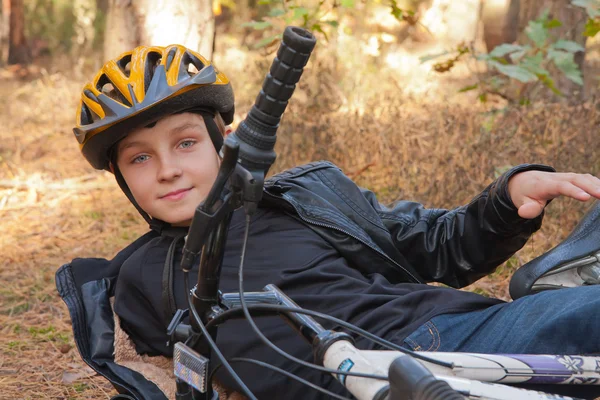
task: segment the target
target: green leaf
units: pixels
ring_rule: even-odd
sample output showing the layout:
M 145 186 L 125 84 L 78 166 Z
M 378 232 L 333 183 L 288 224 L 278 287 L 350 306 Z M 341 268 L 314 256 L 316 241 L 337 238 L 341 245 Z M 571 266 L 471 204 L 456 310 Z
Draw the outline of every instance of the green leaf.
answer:
M 392 16 L 394 16 L 395 20 L 402 21 L 403 17 L 403 11 L 402 9 L 398 7 L 397 2 L 394 0 L 390 0 L 390 12 Z
M 553 20 L 547 21 L 544 23 L 544 27 L 547 29 L 551 29 L 556 28 L 562 26 L 562 22 L 556 19 L 551 19 Z
M 431 60 L 438 58 L 442 56 L 448 55 L 450 53 L 447 51 L 443 51 L 445 52 L 430 54 L 419 57 L 419 59 L 420 63 L 424 63 Z
M 511 63 L 504 58 L 490 58 L 489 61 L 494 61 L 504 65 L 508 65 Z
M 534 21 L 530 21 L 525 31 L 528 37 L 534 42 L 537 47 L 542 47 L 547 39 L 548 34 L 547 30 L 542 22 Z
M 328 37 L 325 31 L 324 31 L 319 23 L 316 23 L 312 25 L 311 30 L 313 31 L 317 31 L 324 35 L 326 41 L 328 41 Z
M 394 8 L 392 7 L 390 11 L 391 14 L 396 20 L 401 21 L 403 20 L 403 10 L 398 8 Z
M 519 99 L 519 104 L 522 106 L 527 106 L 531 105 L 531 100 L 529 98 L 523 97 Z
M 457 92 L 461 93 L 473 90 L 478 88 L 479 85 L 477 84 L 475 84 L 473 85 L 466 86 L 462 88 Z
M 572 53 L 585 51 L 585 48 L 583 47 L 579 44 L 573 41 L 567 40 L 558 40 L 557 42 L 553 44 L 552 48 L 559 50 L 564 50 Z
M 503 57 L 508 54 L 511 53 L 518 51 L 522 51 L 524 49 L 523 46 L 504 43 L 506 44 L 501 44 L 495 47 L 489 54 L 492 57 Z
M 542 53 L 538 53 L 534 55 L 526 56 L 518 65 L 526 69 L 536 75 L 549 75 L 549 71 L 542 67 L 543 60 L 544 61 Z
M 341 0 L 340 2 L 341 6 L 346 8 L 350 8 L 354 7 L 355 3 L 355 1 L 353 0 Z
M 599 31 L 600 33 L 600 19 L 596 20 L 597 19 L 589 19 L 586 23 L 583 35 L 587 37 L 594 37 Z
M 480 102 L 485 103 L 487 102 L 487 93 L 483 93 L 479 95 L 478 98 Z
M 523 50 L 514 52 L 509 55 L 510 58 L 513 63 L 518 63 L 531 49 L 532 48 L 529 45 L 523 46 Z
M 263 30 L 273 25 L 270 22 L 266 21 L 253 21 L 251 22 L 244 23 L 240 26 L 245 27 L 250 27 L 256 30 Z
M 550 50 L 548 53 L 548 57 L 553 61 L 557 68 L 563 72 L 567 78 L 576 83 L 583 86 L 583 79 L 582 74 L 577 64 L 574 60 L 574 54 L 562 51 L 556 51 Z
M 328 20 L 326 21 L 322 21 L 322 22 L 331 26 L 335 28 L 337 28 L 339 26 L 339 22 L 335 20 Z
M 298 7 L 294 9 L 293 17 L 295 18 L 299 18 L 309 14 L 309 10 L 306 8 L 302 7 Z
M 537 80 L 537 76 L 523 67 L 516 65 L 504 65 L 498 62 L 494 61 L 489 61 L 488 63 L 495 68 L 500 72 L 505 75 L 524 83 L 536 81 Z
M 286 11 L 282 9 L 277 8 L 273 8 L 275 9 L 270 10 L 268 14 L 269 16 L 274 17 L 278 17 L 286 14 Z
M 266 37 L 262 39 L 254 45 L 254 49 L 258 49 L 266 46 L 271 44 L 275 42 L 282 37 L 282 34 L 277 34 L 277 35 Z

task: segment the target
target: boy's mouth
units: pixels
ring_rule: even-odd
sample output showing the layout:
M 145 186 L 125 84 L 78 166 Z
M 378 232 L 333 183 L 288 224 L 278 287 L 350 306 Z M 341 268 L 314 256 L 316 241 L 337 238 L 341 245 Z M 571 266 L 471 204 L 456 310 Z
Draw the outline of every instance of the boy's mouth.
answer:
M 187 188 L 185 189 L 181 189 L 170 192 L 164 195 L 159 197 L 159 199 L 170 200 L 178 200 L 184 197 L 191 189 L 192 188 Z

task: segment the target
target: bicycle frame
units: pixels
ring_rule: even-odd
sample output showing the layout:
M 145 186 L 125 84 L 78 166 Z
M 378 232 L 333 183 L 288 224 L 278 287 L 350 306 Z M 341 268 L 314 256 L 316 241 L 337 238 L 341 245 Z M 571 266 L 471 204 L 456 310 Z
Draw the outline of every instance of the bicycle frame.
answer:
M 452 363 L 452 368 L 446 368 L 427 361 L 420 361 L 437 379 L 446 381 L 457 393 L 479 399 L 505 400 L 522 399 L 573 399 L 567 397 L 508 386 L 506 384 L 564 385 L 575 384 L 600 385 L 600 357 L 593 356 L 506 354 L 450 353 L 446 352 L 415 352 L 430 359 Z M 338 335 L 325 329 L 310 316 L 294 312 L 279 313 L 307 341 L 313 345 L 315 354 L 322 354 L 322 365 L 333 370 L 360 372 L 388 376 L 394 363 L 401 357 L 411 357 L 398 351 L 358 350 L 346 335 Z M 358 400 L 383 400 L 389 398 L 390 385 L 394 383 L 366 378 L 333 374 Z M 176 351 L 175 360 L 179 360 L 175 367 L 176 375 L 193 386 L 199 382 L 206 384 L 208 360 L 203 358 L 194 359 L 178 356 L 177 353 L 187 351 L 181 344 Z M 245 292 L 244 298 L 249 306 L 264 304 L 285 306 L 301 311 L 294 302 L 274 285 L 267 285 L 262 292 Z M 240 293 L 227 293 L 220 296 L 223 311 L 240 309 Z M 198 376 L 191 378 L 180 371 L 189 371 L 201 362 L 203 366 Z

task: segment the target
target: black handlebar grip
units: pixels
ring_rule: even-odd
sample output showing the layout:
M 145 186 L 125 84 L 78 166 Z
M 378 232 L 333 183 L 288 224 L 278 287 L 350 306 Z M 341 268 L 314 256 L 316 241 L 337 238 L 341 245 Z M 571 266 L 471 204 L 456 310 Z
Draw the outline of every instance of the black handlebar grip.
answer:
M 263 124 L 276 127 L 290 99 L 301 76 L 304 68 L 316 43 L 314 36 L 309 31 L 296 27 L 287 27 L 284 32 L 282 41 L 276 56 L 264 81 L 262 89 L 256 99 L 254 108 L 249 112 Z
M 303 72 L 305 66 L 316 43 L 316 39 L 312 33 L 299 27 L 287 27 L 284 32 L 282 40 L 276 56 L 264 81 L 262 88 L 246 118 L 240 124 L 236 132 L 229 136 L 227 140 L 236 140 L 240 146 L 239 158 L 242 165 L 249 170 L 267 172 L 274 161 L 276 156 L 273 150 L 275 145 L 277 131 L 281 117 L 286 108 L 288 103 Z
M 390 366 L 388 375 L 390 385 L 389 400 L 463 400 L 466 398 L 457 392 L 445 381 L 436 379 L 431 372 L 416 360 L 409 356 L 402 356 L 395 359 Z

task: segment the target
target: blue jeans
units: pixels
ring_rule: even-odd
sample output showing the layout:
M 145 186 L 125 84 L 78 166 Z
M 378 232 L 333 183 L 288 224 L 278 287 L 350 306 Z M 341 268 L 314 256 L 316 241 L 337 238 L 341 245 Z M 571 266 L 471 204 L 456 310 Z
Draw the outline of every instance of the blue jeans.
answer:
M 445 314 L 433 318 L 417 329 L 404 340 L 403 346 L 416 351 L 428 351 L 521 354 L 589 354 L 600 353 L 600 285 L 543 292 L 525 297 L 509 303 L 499 304 L 480 311 L 455 314 Z M 600 386 L 580 385 L 525 385 L 518 385 L 524 388 L 587 399 L 594 399 L 600 397 Z
M 446 314 L 435 317 L 420 327 L 406 338 L 403 344 L 408 348 L 419 351 L 536 354 L 589 354 L 600 353 L 600 286 L 588 286 L 543 292 L 521 298 L 513 302 L 499 304 L 480 311 L 455 314 Z

